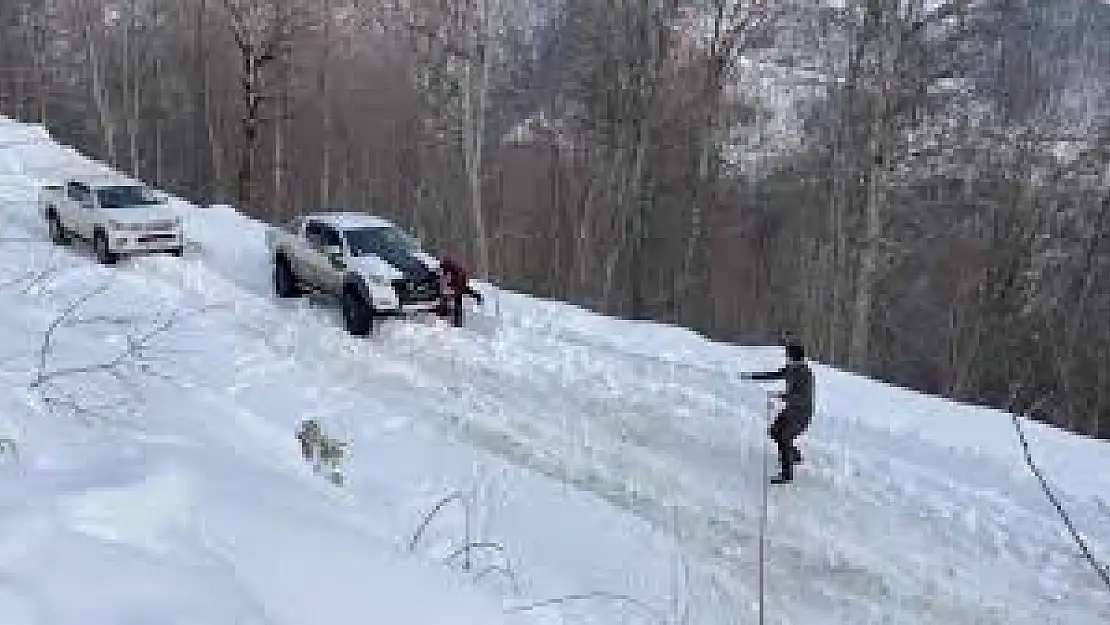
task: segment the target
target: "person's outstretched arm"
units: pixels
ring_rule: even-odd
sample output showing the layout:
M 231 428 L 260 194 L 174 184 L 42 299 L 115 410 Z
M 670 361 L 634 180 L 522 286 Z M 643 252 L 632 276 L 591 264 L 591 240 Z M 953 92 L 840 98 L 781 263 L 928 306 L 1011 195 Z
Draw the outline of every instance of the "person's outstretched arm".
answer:
M 757 380 L 761 381 L 766 380 L 776 380 L 785 379 L 786 373 L 786 368 L 784 367 L 778 370 L 769 372 L 745 373 L 741 374 L 740 378 L 743 380 Z

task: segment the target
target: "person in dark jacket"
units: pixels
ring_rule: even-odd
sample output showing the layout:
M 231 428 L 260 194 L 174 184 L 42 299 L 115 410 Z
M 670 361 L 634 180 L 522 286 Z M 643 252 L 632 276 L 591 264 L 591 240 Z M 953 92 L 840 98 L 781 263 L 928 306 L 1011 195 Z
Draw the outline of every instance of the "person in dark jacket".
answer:
M 775 484 L 791 483 L 793 476 L 793 466 L 801 462 L 801 453 L 794 444 L 794 440 L 808 429 L 813 415 L 813 375 L 805 360 L 804 346 L 797 342 L 789 342 L 786 347 L 787 363 L 777 371 L 745 374 L 740 375 L 743 380 L 784 380 L 786 384 L 785 391 L 779 395 L 785 402 L 785 406 L 770 426 L 768 433 L 777 445 L 781 469 L 780 474 L 771 481 Z
M 451 255 L 445 255 L 440 262 L 440 268 L 442 279 L 442 292 L 441 309 L 451 313 L 453 324 L 460 328 L 463 324 L 463 296 L 473 297 L 479 305 L 483 300 L 481 294 L 471 287 L 466 267 Z

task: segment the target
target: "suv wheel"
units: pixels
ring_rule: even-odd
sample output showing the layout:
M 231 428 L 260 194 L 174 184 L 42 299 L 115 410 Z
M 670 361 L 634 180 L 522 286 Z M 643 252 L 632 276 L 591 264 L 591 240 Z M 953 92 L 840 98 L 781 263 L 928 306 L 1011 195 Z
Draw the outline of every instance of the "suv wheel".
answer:
M 344 290 L 342 301 L 342 308 L 346 331 L 353 336 L 366 336 L 371 331 L 373 323 L 373 311 L 359 292 L 353 288 L 348 288 Z
M 94 236 L 93 243 L 97 261 L 104 265 L 112 265 L 117 261 L 118 256 L 110 250 L 108 238 L 106 234 L 102 231 L 98 231 Z
M 48 217 L 48 226 L 50 237 L 53 243 L 60 245 L 67 245 L 69 242 L 69 238 L 64 228 L 56 214 L 51 213 Z

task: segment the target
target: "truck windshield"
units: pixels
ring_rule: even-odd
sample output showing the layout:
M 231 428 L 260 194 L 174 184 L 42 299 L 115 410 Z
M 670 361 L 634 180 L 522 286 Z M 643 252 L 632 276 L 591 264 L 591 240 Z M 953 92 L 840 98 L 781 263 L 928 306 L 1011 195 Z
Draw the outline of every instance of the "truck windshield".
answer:
M 401 255 L 409 255 L 420 250 L 417 241 L 399 229 L 384 227 L 374 227 L 345 230 L 344 234 L 352 256 L 376 255 L 381 257 Z
M 116 209 L 159 204 L 158 200 L 150 190 L 141 186 L 113 186 L 96 188 L 96 192 L 100 207 L 104 209 Z

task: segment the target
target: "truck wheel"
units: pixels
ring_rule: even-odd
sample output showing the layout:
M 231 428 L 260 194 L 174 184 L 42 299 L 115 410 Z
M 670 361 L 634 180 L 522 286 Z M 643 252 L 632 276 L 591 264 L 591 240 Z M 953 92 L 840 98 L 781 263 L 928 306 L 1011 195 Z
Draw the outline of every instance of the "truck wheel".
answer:
M 110 251 L 108 238 L 103 231 L 99 231 L 94 234 L 93 244 L 96 257 L 99 262 L 104 265 L 113 265 L 118 259 L 118 255 Z
M 353 336 L 365 336 L 370 333 L 373 323 L 373 311 L 359 292 L 351 287 L 344 290 L 342 301 L 342 307 L 346 330 Z
M 290 298 L 299 296 L 301 294 L 297 284 L 296 278 L 287 260 L 283 257 L 279 256 L 275 261 L 274 268 L 274 283 L 276 295 L 281 298 Z
M 69 237 L 56 214 L 52 213 L 48 216 L 48 228 L 52 242 L 57 245 L 67 245 L 69 242 Z

